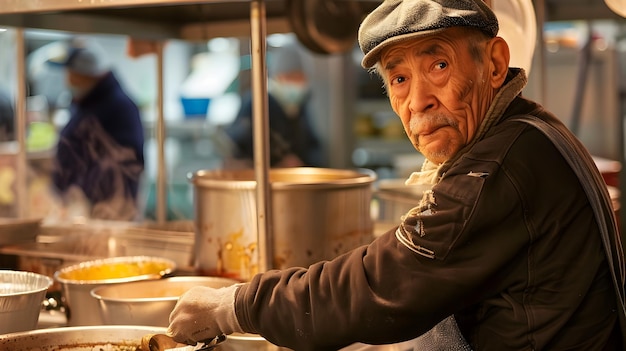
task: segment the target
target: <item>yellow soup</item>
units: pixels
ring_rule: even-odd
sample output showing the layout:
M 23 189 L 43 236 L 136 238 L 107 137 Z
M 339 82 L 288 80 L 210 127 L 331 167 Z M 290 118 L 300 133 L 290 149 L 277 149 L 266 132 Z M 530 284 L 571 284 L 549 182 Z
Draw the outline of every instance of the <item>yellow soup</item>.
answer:
M 144 275 L 155 274 L 159 274 L 169 268 L 169 264 L 165 262 L 143 261 L 139 261 L 135 262 L 120 262 L 104 263 L 97 265 L 82 267 L 64 272 L 59 277 L 70 280 L 97 280 L 116 279 Z

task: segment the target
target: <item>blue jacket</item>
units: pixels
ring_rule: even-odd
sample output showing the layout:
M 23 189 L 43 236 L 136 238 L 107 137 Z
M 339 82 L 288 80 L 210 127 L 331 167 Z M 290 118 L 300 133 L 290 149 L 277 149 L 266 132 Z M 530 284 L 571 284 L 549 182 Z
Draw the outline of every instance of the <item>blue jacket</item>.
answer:
M 109 72 L 81 100 L 74 101 L 70 107 L 71 117 L 66 126 L 61 130 L 56 155 L 56 166 L 52 176 L 54 184 L 62 193 L 73 185 L 80 187 L 92 205 L 103 204 L 115 207 L 112 202 L 130 204 L 135 208 L 140 178 L 144 168 L 144 135 L 139 111 L 136 105 L 123 90 L 113 73 Z M 95 216 L 113 219 L 114 214 Z M 118 207 L 116 211 L 126 212 L 128 208 L 123 209 Z M 118 215 L 124 216 L 124 212 Z

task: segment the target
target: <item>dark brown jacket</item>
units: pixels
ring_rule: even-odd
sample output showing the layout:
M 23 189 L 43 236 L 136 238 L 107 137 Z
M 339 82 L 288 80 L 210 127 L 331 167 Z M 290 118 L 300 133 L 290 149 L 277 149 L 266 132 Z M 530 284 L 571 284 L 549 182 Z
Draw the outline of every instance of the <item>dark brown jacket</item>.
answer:
M 475 140 L 440 169 L 441 180 L 434 186 L 431 205 L 406 218 L 399 229 L 394 228 L 371 243 L 328 262 L 321 262 L 306 269 L 296 268 L 257 275 L 237 292 L 235 305 L 238 319 L 244 330 L 261 334 L 272 342 L 298 350 L 337 349 L 356 341 L 368 343 L 393 343 L 413 338 L 427 331 L 444 318 L 454 314 L 464 335 L 474 350 L 619 350 L 609 341 L 617 321 L 615 295 L 597 225 L 588 200 L 575 174 L 551 142 L 533 126 L 506 120 L 518 114 L 530 114 L 555 124 L 561 123 L 539 105 L 518 95 L 526 82 L 525 73 L 512 69 L 508 81 L 498 94 Z M 592 164 L 588 172 L 598 172 Z

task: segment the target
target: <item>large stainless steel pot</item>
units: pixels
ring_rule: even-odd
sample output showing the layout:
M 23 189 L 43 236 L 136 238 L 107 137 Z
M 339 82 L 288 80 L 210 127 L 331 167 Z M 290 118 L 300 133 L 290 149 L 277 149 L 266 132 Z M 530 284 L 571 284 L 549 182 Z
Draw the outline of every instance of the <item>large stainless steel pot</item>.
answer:
M 373 224 L 370 208 L 374 173 L 366 170 L 360 171 L 302 167 L 269 170 L 273 223 L 272 238 L 273 268 L 300 266 L 305 267 L 320 260 L 330 259 L 353 248 L 371 241 L 373 233 Z M 224 170 L 208 171 L 202 170 L 189 175 L 194 186 L 195 218 L 195 266 L 200 275 L 225 276 L 245 281 L 258 271 L 256 191 L 256 182 L 253 170 Z
M 142 326 L 84 326 L 82 327 L 69 327 L 42 329 L 32 331 L 0 335 L 0 351 L 74 351 L 95 350 L 118 351 L 134 351 L 141 343 L 141 338 L 145 335 L 149 334 L 166 333 L 166 328 Z

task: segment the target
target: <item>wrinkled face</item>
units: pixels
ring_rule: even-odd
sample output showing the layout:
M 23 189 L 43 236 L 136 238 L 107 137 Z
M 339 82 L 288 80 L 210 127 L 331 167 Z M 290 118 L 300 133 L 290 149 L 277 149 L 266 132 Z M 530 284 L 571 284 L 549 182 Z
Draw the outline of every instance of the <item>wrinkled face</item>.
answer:
M 385 83 L 392 108 L 401 119 L 406 133 L 412 143 L 427 159 L 438 164 L 445 162 L 471 141 L 483 120 L 495 93 L 489 78 L 490 73 L 486 50 L 488 40 L 459 28 L 452 28 L 431 36 L 411 40 L 390 46 L 382 54 L 378 69 Z

